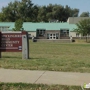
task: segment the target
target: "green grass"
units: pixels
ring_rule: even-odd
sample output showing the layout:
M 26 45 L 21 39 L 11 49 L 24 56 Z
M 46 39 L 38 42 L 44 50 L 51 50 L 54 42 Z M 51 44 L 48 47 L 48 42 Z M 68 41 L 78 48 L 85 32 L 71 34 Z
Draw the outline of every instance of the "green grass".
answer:
M 81 90 L 81 87 L 79 86 L 71 86 L 57 85 L 51 85 L 37 84 L 30 84 L 16 83 L 15 84 L 9 83 L 4 84 L 6 83 L 0 83 L 0 90 Z
M 64 44 L 66 43 L 61 44 L 63 43 L 47 42 L 34 42 L 34 44 L 31 40 L 30 43 L 30 59 L 28 60 L 22 60 L 22 54 L 20 53 L 14 53 L 10 52 L 12 53 L 6 52 L 8 53 L 4 52 L 2 54 L 2 58 L 0 60 L 0 67 L 3 68 L 17 69 L 34 70 L 43 70 L 56 71 L 73 72 L 90 72 L 90 44 L 88 43 L 83 42 L 85 43 L 80 42 L 82 43 L 68 43 Z

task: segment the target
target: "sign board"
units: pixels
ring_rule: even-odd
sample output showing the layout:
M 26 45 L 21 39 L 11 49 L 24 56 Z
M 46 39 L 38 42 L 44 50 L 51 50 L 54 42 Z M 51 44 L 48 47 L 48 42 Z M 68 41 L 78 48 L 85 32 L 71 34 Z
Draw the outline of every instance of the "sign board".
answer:
M 29 49 L 29 44 L 28 46 L 29 43 L 28 36 L 27 32 L 23 31 L 24 32 L 0 32 L 0 52 L 23 52 L 24 54 L 25 50 L 27 50 L 26 53 L 26 54 L 29 54 L 28 47 Z M 30 55 L 28 55 L 27 59 L 29 56 Z M 22 58 L 24 56 L 23 54 Z M 25 44 L 24 42 L 25 40 Z M 24 37 L 26 38 L 23 38 Z M 24 41 L 23 42 L 23 40 L 24 40 Z M 26 55 L 25 54 L 25 56 L 26 56 Z

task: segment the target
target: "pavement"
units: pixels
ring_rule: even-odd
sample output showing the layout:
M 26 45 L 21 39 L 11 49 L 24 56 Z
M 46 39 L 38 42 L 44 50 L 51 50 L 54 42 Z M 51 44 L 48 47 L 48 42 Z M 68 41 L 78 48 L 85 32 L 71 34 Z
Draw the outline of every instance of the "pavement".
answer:
M 9 83 L 24 83 L 39 84 L 51 84 L 49 85 L 54 84 L 65 85 L 69 85 L 79 86 L 83 85 L 85 83 L 90 83 L 90 73 L 84 73 L 68 72 L 64 72 L 48 71 L 44 71 L 28 70 L 20 70 L 10 69 L 6 69 L 0 68 L 0 82 Z

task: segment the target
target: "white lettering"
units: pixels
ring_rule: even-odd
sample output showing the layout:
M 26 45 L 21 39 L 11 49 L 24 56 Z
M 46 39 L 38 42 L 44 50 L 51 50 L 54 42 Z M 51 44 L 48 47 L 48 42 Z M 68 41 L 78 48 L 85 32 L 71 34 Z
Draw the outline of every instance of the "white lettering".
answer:
M 17 41 L 4 41 L 4 40 L 0 43 L 2 43 L 11 44 L 9 43 L 15 44 L 19 44 L 21 42 Z
M 3 38 L 7 37 L 7 35 L 2 35 Z
M 10 38 L 0 38 L 3 40 L 8 40 L 9 42 Z
M 13 44 L 1 44 L 1 47 L 13 47 Z
M 7 37 L 11 38 L 18 37 L 22 37 L 22 35 L 8 35 Z
M 2 35 L 2 38 L 6 38 L 4 37 L 8 38 L 6 37 L 10 38 L 14 37 L 12 38 L 17 37 L 18 37 L 18 38 L 23 36 L 21 35 Z

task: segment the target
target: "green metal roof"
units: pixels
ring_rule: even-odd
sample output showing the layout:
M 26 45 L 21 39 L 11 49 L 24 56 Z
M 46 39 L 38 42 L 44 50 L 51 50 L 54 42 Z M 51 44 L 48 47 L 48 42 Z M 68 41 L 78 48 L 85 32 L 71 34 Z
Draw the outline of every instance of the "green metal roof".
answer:
M 70 29 L 68 30 L 73 31 L 74 28 L 76 28 L 76 25 L 74 24 L 70 24 L 66 22 L 67 23 L 62 22 L 61 24 L 61 22 L 57 23 L 42 23 L 44 22 L 39 23 L 25 22 L 24 21 L 23 26 L 24 30 L 29 31 L 36 31 L 38 29 L 42 29 L 51 30 L 55 30 L 66 29 Z M 9 30 L 12 30 L 14 27 L 14 22 L 0 22 L 0 26 L 9 26 Z
M 1 26 L 8 27 L 12 27 L 13 24 L 14 26 L 14 22 L 0 22 L 0 28 Z

